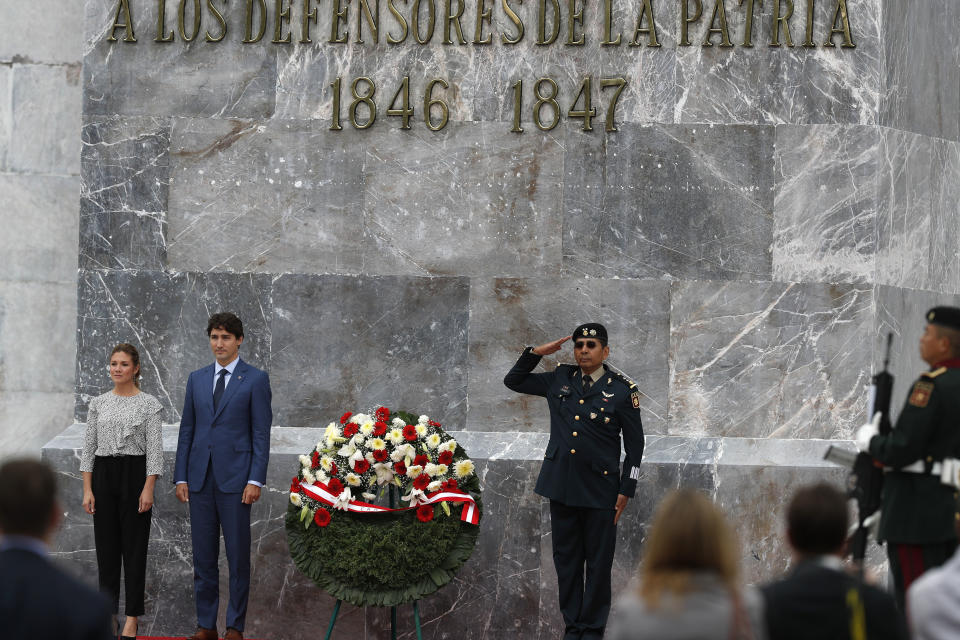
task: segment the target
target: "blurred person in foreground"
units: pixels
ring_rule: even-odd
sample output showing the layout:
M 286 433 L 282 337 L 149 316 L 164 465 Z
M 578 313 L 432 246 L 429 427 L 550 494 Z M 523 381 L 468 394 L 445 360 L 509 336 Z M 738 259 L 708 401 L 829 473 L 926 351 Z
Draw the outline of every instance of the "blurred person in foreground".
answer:
M 736 535 L 722 513 L 703 493 L 688 489 L 682 489 L 667 496 L 658 507 L 645 548 L 638 592 L 625 594 L 612 615 L 607 640 L 765 640 L 762 600 L 757 590 L 740 585 Z
M 61 521 L 61 510 L 56 498 L 56 480 L 53 472 L 46 464 L 30 459 L 12 459 L 0 465 L 0 636 L 5 640 L 107 640 L 114 636 L 111 629 L 111 611 L 106 598 L 55 566 L 50 560 L 48 549 Z
M 788 576 L 765 586 L 762 590 L 766 606 L 767 629 L 770 640 L 906 640 L 907 636 L 904 622 L 891 595 L 865 583 L 846 571 L 842 561 L 845 548 L 849 517 L 846 496 L 830 484 L 821 483 L 801 488 L 792 497 L 787 510 L 787 540 L 792 552 L 794 567 Z

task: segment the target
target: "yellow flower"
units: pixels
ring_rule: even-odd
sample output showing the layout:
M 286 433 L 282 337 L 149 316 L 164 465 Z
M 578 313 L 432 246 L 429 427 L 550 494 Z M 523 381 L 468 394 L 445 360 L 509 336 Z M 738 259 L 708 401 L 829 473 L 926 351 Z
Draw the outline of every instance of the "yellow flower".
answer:
M 472 474 L 475 468 L 474 463 L 467 458 L 456 463 L 455 468 L 455 473 L 458 478 L 463 478 Z
M 417 424 L 415 428 L 416 431 L 418 435 L 422 437 L 426 435 L 427 431 L 427 428 L 425 424 Z
M 356 475 L 357 474 L 351 472 L 347 474 L 346 479 L 348 485 L 356 487 L 361 485 L 361 480 L 360 476 Z
M 378 450 L 386 448 L 386 444 L 384 440 L 378 437 L 375 437 L 367 441 L 367 447 L 373 450 Z
M 430 435 L 426 438 L 426 442 L 427 446 L 433 449 L 437 448 L 440 444 L 441 438 L 439 434 L 434 433 Z
M 407 465 L 407 471 L 406 475 L 410 478 L 415 478 L 419 476 L 423 471 L 423 467 L 419 465 Z
M 302 507 L 302 501 L 301 497 L 299 493 L 294 492 L 290 494 L 290 500 L 293 505 L 297 507 Z
M 320 464 L 323 470 L 329 472 L 334 461 L 331 457 L 325 455 L 320 458 Z

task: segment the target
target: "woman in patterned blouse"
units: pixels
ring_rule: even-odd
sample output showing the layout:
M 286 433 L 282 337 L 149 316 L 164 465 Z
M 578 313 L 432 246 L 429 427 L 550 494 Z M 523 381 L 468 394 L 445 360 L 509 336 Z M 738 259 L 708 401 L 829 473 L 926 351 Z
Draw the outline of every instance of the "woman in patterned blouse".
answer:
M 82 504 L 86 512 L 94 516 L 94 529 L 100 588 L 114 602 L 114 612 L 119 610 L 121 564 L 125 575 L 125 621 L 122 638 L 136 638 L 138 617 L 144 613 L 145 570 L 155 484 L 162 472 L 163 458 L 161 423 L 161 406 L 158 399 L 139 390 L 140 365 L 138 352 L 134 346 L 122 342 L 114 348 L 109 359 L 109 373 L 114 386 L 112 390 L 92 399 L 89 405 L 81 466 L 84 487 Z

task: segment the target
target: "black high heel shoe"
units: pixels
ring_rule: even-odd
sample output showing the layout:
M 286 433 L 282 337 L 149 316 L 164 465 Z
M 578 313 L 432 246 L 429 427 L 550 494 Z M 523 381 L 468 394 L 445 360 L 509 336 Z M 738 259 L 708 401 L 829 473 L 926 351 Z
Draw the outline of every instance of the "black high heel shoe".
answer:
M 135 636 L 131 636 L 121 635 L 119 636 L 119 640 L 136 640 L 137 635 L 139 626 L 139 620 L 136 624 L 136 629 L 134 635 Z

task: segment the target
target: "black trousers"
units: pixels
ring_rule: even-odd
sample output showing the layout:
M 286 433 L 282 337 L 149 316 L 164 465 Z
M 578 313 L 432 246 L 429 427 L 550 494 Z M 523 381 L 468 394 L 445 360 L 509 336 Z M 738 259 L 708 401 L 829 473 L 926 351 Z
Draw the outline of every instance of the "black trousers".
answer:
M 92 478 L 92 488 L 95 501 L 94 530 L 100 590 L 111 599 L 114 611 L 118 611 L 122 567 L 125 586 L 125 615 L 139 616 L 144 614 L 145 571 L 152 510 L 138 514 L 138 503 L 146 478 L 146 456 L 128 456 L 106 457 L 97 456 L 95 460 Z
M 616 539 L 615 510 L 572 507 L 551 499 L 550 505 L 551 515 L 553 557 L 558 579 L 559 604 L 565 623 L 565 640 L 602 639 L 611 604 L 611 573 Z
M 890 569 L 894 579 L 894 593 L 900 611 L 906 614 L 905 594 L 910 585 L 926 571 L 943 565 L 951 558 L 958 546 L 958 540 L 951 540 L 942 542 L 923 544 L 904 544 L 887 542 L 888 559 L 890 564 Z

